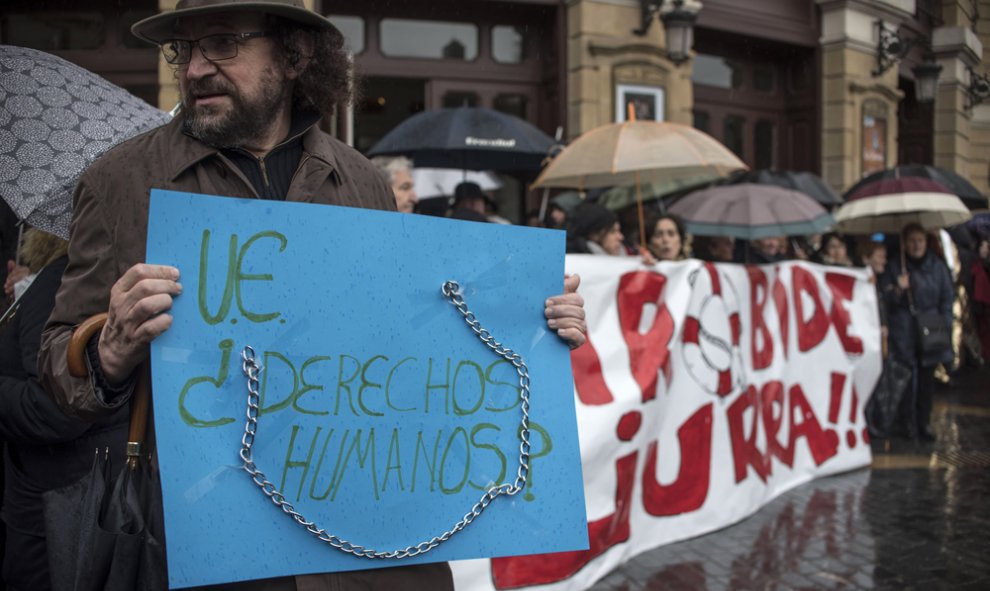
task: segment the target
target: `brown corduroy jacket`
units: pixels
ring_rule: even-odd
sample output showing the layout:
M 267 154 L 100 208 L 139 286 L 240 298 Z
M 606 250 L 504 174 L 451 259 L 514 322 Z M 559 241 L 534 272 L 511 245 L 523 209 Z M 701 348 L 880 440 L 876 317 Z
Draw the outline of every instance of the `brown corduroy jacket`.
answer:
M 64 409 L 83 418 L 96 419 L 127 403 L 127 396 L 107 400 L 91 379 L 70 377 L 66 363 L 68 343 L 74 328 L 89 317 L 108 310 L 111 287 L 130 267 L 145 260 L 150 192 L 151 188 L 234 197 L 257 198 L 257 193 L 238 167 L 216 149 L 181 133 L 181 115 L 168 124 L 127 141 L 108 151 L 82 174 L 75 193 L 68 263 L 57 295 L 55 308 L 44 331 L 38 366 L 42 383 Z M 314 124 L 302 134 L 303 153 L 285 200 L 386 210 L 395 210 L 394 197 L 385 179 L 362 155 L 324 133 Z M 349 589 L 397 591 L 419 589 L 452 589 L 449 566 L 437 564 L 327 575 L 314 575 L 221 586 L 217 589 L 267 589 L 309 591 L 328 589 Z

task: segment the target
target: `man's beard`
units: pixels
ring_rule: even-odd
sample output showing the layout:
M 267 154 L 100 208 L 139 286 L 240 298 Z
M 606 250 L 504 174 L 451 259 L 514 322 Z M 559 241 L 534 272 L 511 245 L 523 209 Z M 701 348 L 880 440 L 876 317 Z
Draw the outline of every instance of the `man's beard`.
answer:
M 235 148 L 242 147 L 264 136 L 268 126 L 273 124 L 284 104 L 288 88 L 284 78 L 278 78 L 274 70 L 269 68 L 261 73 L 260 95 L 256 100 L 248 102 L 232 84 L 216 75 L 198 80 L 190 81 L 183 102 L 183 131 L 209 145 L 221 148 Z M 231 100 L 230 108 L 218 118 L 219 107 L 191 107 L 196 96 L 205 94 L 226 94 Z

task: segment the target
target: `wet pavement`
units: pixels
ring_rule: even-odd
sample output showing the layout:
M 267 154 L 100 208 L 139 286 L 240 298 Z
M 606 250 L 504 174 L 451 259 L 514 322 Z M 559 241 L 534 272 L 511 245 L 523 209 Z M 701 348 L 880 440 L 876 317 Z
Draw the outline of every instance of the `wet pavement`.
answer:
M 874 458 L 873 467 L 813 481 L 786 493 L 743 522 L 713 533 L 649 551 L 625 563 L 592 587 L 594 591 L 679 590 L 751 590 L 755 591 L 823 589 L 932 590 L 990 590 L 990 368 L 966 371 L 938 389 L 932 417 L 937 440 L 926 445 L 899 439 L 873 442 Z

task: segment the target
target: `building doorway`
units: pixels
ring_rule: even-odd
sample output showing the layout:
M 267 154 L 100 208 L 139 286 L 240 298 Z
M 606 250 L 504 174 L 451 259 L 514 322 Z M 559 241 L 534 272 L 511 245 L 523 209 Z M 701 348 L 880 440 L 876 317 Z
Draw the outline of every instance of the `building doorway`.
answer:
M 819 172 L 816 112 L 817 82 L 816 54 L 813 49 L 729 34 L 722 31 L 698 29 L 692 73 L 694 97 L 694 126 L 722 142 L 753 169 L 781 169 Z

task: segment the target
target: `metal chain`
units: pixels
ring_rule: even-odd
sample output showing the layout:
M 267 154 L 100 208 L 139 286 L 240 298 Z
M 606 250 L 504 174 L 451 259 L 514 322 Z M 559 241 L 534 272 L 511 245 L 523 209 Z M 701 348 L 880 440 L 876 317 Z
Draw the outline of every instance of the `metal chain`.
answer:
M 421 555 L 435 548 L 472 523 L 498 496 L 519 494 L 525 487 L 528 476 L 531 446 L 529 439 L 530 432 L 529 415 L 530 380 L 526 363 L 520 355 L 496 341 L 491 333 L 484 328 L 468 308 L 461 294 L 459 283 L 446 280 L 441 289 L 443 295 L 457 308 L 470 328 L 492 351 L 512 364 L 519 375 L 521 409 L 519 459 L 516 479 L 513 484 L 502 484 L 489 488 L 466 514 L 448 530 L 439 535 L 411 546 L 390 551 L 378 551 L 348 541 L 328 532 L 303 516 L 294 507 L 254 463 L 252 449 L 257 431 L 260 399 L 259 394 L 259 377 L 262 369 L 255 359 L 255 350 L 250 346 L 245 346 L 242 352 L 242 369 L 248 380 L 248 391 L 245 427 L 241 442 L 240 454 L 244 470 L 251 475 L 253 481 L 274 504 L 310 533 L 332 547 L 356 556 L 373 559 L 399 559 Z

